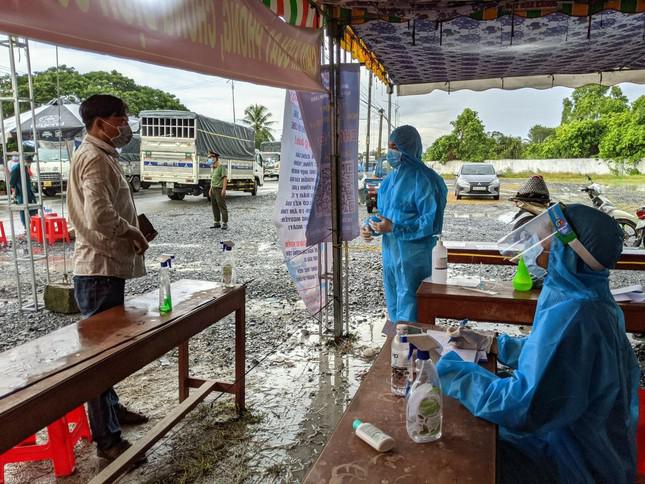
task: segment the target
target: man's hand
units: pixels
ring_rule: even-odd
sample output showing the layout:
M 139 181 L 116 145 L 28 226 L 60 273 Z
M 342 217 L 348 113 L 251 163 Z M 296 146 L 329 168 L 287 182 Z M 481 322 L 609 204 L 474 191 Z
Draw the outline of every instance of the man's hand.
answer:
M 380 222 L 376 222 L 370 221 L 370 226 L 374 232 L 381 233 L 381 234 L 388 233 L 392 231 L 393 225 L 391 221 L 379 215 L 376 216 L 380 219 Z
M 225 198 L 226 196 L 226 188 L 222 188 L 221 193 L 222 198 Z
M 373 239 L 369 227 L 368 227 L 364 225 L 360 227 L 360 235 L 363 239 L 367 241 L 371 241 Z
M 134 227 L 124 234 L 124 237 L 129 240 L 132 244 L 137 255 L 143 255 L 149 246 L 148 242 L 142 232 Z

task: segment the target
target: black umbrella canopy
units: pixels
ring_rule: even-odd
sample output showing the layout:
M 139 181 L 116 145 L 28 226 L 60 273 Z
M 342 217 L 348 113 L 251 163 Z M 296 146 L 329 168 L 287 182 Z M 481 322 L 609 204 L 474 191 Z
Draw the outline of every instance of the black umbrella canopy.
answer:
M 35 117 L 35 122 L 38 139 L 46 140 L 57 140 L 59 136 L 65 139 L 72 139 L 82 133 L 84 125 L 80 117 L 78 104 L 49 104 L 41 110 L 37 110 Z M 21 123 L 21 130 L 24 138 L 27 139 L 31 138 L 33 126 L 32 119 L 30 118 Z M 15 127 L 11 132 L 15 134 Z

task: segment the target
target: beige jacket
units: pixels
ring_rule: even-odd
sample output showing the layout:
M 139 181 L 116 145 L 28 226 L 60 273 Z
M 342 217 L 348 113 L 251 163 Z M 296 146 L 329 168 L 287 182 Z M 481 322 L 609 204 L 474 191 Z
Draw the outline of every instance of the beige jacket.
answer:
M 76 237 L 74 260 L 74 274 L 85 276 L 108 276 L 126 279 L 139 277 L 145 274 L 145 269 L 143 256 L 137 256 L 131 243 L 121 236 L 133 226 L 138 228 L 137 214 L 129 185 L 117 160 L 117 152 L 112 146 L 93 136 L 87 135 L 72 157 L 67 194 L 67 201 L 70 220 L 75 229 Z

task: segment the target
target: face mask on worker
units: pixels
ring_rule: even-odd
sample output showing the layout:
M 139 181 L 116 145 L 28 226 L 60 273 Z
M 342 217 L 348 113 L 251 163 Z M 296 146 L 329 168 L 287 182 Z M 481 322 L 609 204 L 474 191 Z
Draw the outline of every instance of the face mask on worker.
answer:
M 17 162 L 19 161 L 19 157 L 14 155 L 13 157 L 12 155 L 12 162 Z
M 542 213 L 498 241 L 498 248 L 501 254 L 509 258 L 511 262 L 517 263 L 520 258 L 524 258 L 525 264 L 537 266 L 537 258 L 542 253 L 545 242 L 555 236 L 564 244 L 569 246 L 591 269 L 598 271 L 605 269 L 580 241 L 565 216 L 566 207 L 562 204 L 555 204 Z
M 210 158 L 209 156 L 208 161 L 209 165 L 212 165 L 214 162 L 213 158 Z
M 401 151 L 394 149 L 389 149 L 386 157 L 388 162 L 392 168 L 397 168 L 399 167 L 401 163 L 402 155 Z
M 133 134 L 129 124 L 126 124 L 118 126 L 113 125 L 107 121 L 102 120 L 107 124 L 113 128 L 117 129 L 118 135 L 110 137 L 110 141 L 113 145 L 118 148 L 126 145 L 132 140 Z

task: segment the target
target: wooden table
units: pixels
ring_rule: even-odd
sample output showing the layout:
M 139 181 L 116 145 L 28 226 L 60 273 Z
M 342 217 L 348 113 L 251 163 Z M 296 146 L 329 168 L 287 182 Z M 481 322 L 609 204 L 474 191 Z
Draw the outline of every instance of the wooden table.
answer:
M 478 321 L 495 322 L 515 324 L 532 324 L 540 291 L 520 292 L 514 291 L 510 282 L 486 283 L 485 289 L 495 290 L 498 294 L 492 295 L 480 293 L 457 286 L 437 284 L 423 282 L 417 292 L 417 302 L 418 312 L 417 319 L 419 323 L 435 324 L 436 318 L 467 319 Z M 626 332 L 645 332 L 645 303 L 619 303 L 625 317 Z
M 158 294 L 157 290 L 127 300 L 125 306 L 116 307 L 0 354 L 0 453 L 12 447 L 44 427 L 171 350 L 179 346 L 179 393 L 182 403 L 118 459 L 108 466 L 93 482 L 113 482 L 137 457 L 148 449 L 212 391 L 235 393 L 238 410 L 243 411 L 245 402 L 245 285 L 226 288 L 216 283 L 191 280 L 182 280 L 172 284 L 173 311 L 163 316 L 158 313 Z M 187 340 L 233 312 L 235 316 L 235 382 L 227 383 L 189 377 Z M 189 387 L 199 388 L 189 396 Z
M 448 251 L 448 261 L 454 263 L 474 264 L 509 265 L 516 265 L 508 261 L 507 257 L 500 255 L 497 244 L 493 242 L 480 242 L 468 241 L 464 242 L 456 241 L 443 241 Z M 620 258 L 616 266 L 615 270 L 645 270 L 645 250 L 634 248 L 624 248 Z
M 444 396 L 443 435 L 439 441 L 426 444 L 416 444 L 408 437 L 405 421 L 405 399 L 391 395 L 390 387 L 390 341 L 388 340 L 361 385 L 324 449 L 304 481 L 308 484 L 337 483 L 379 483 L 384 482 L 406 484 L 471 482 L 480 484 L 495 483 L 496 435 L 496 426 L 473 416 L 455 400 Z M 355 436 L 351 423 L 357 418 L 375 425 L 394 438 L 397 444 L 391 452 L 379 453 Z M 488 369 L 495 367 L 492 359 L 487 364 Z

